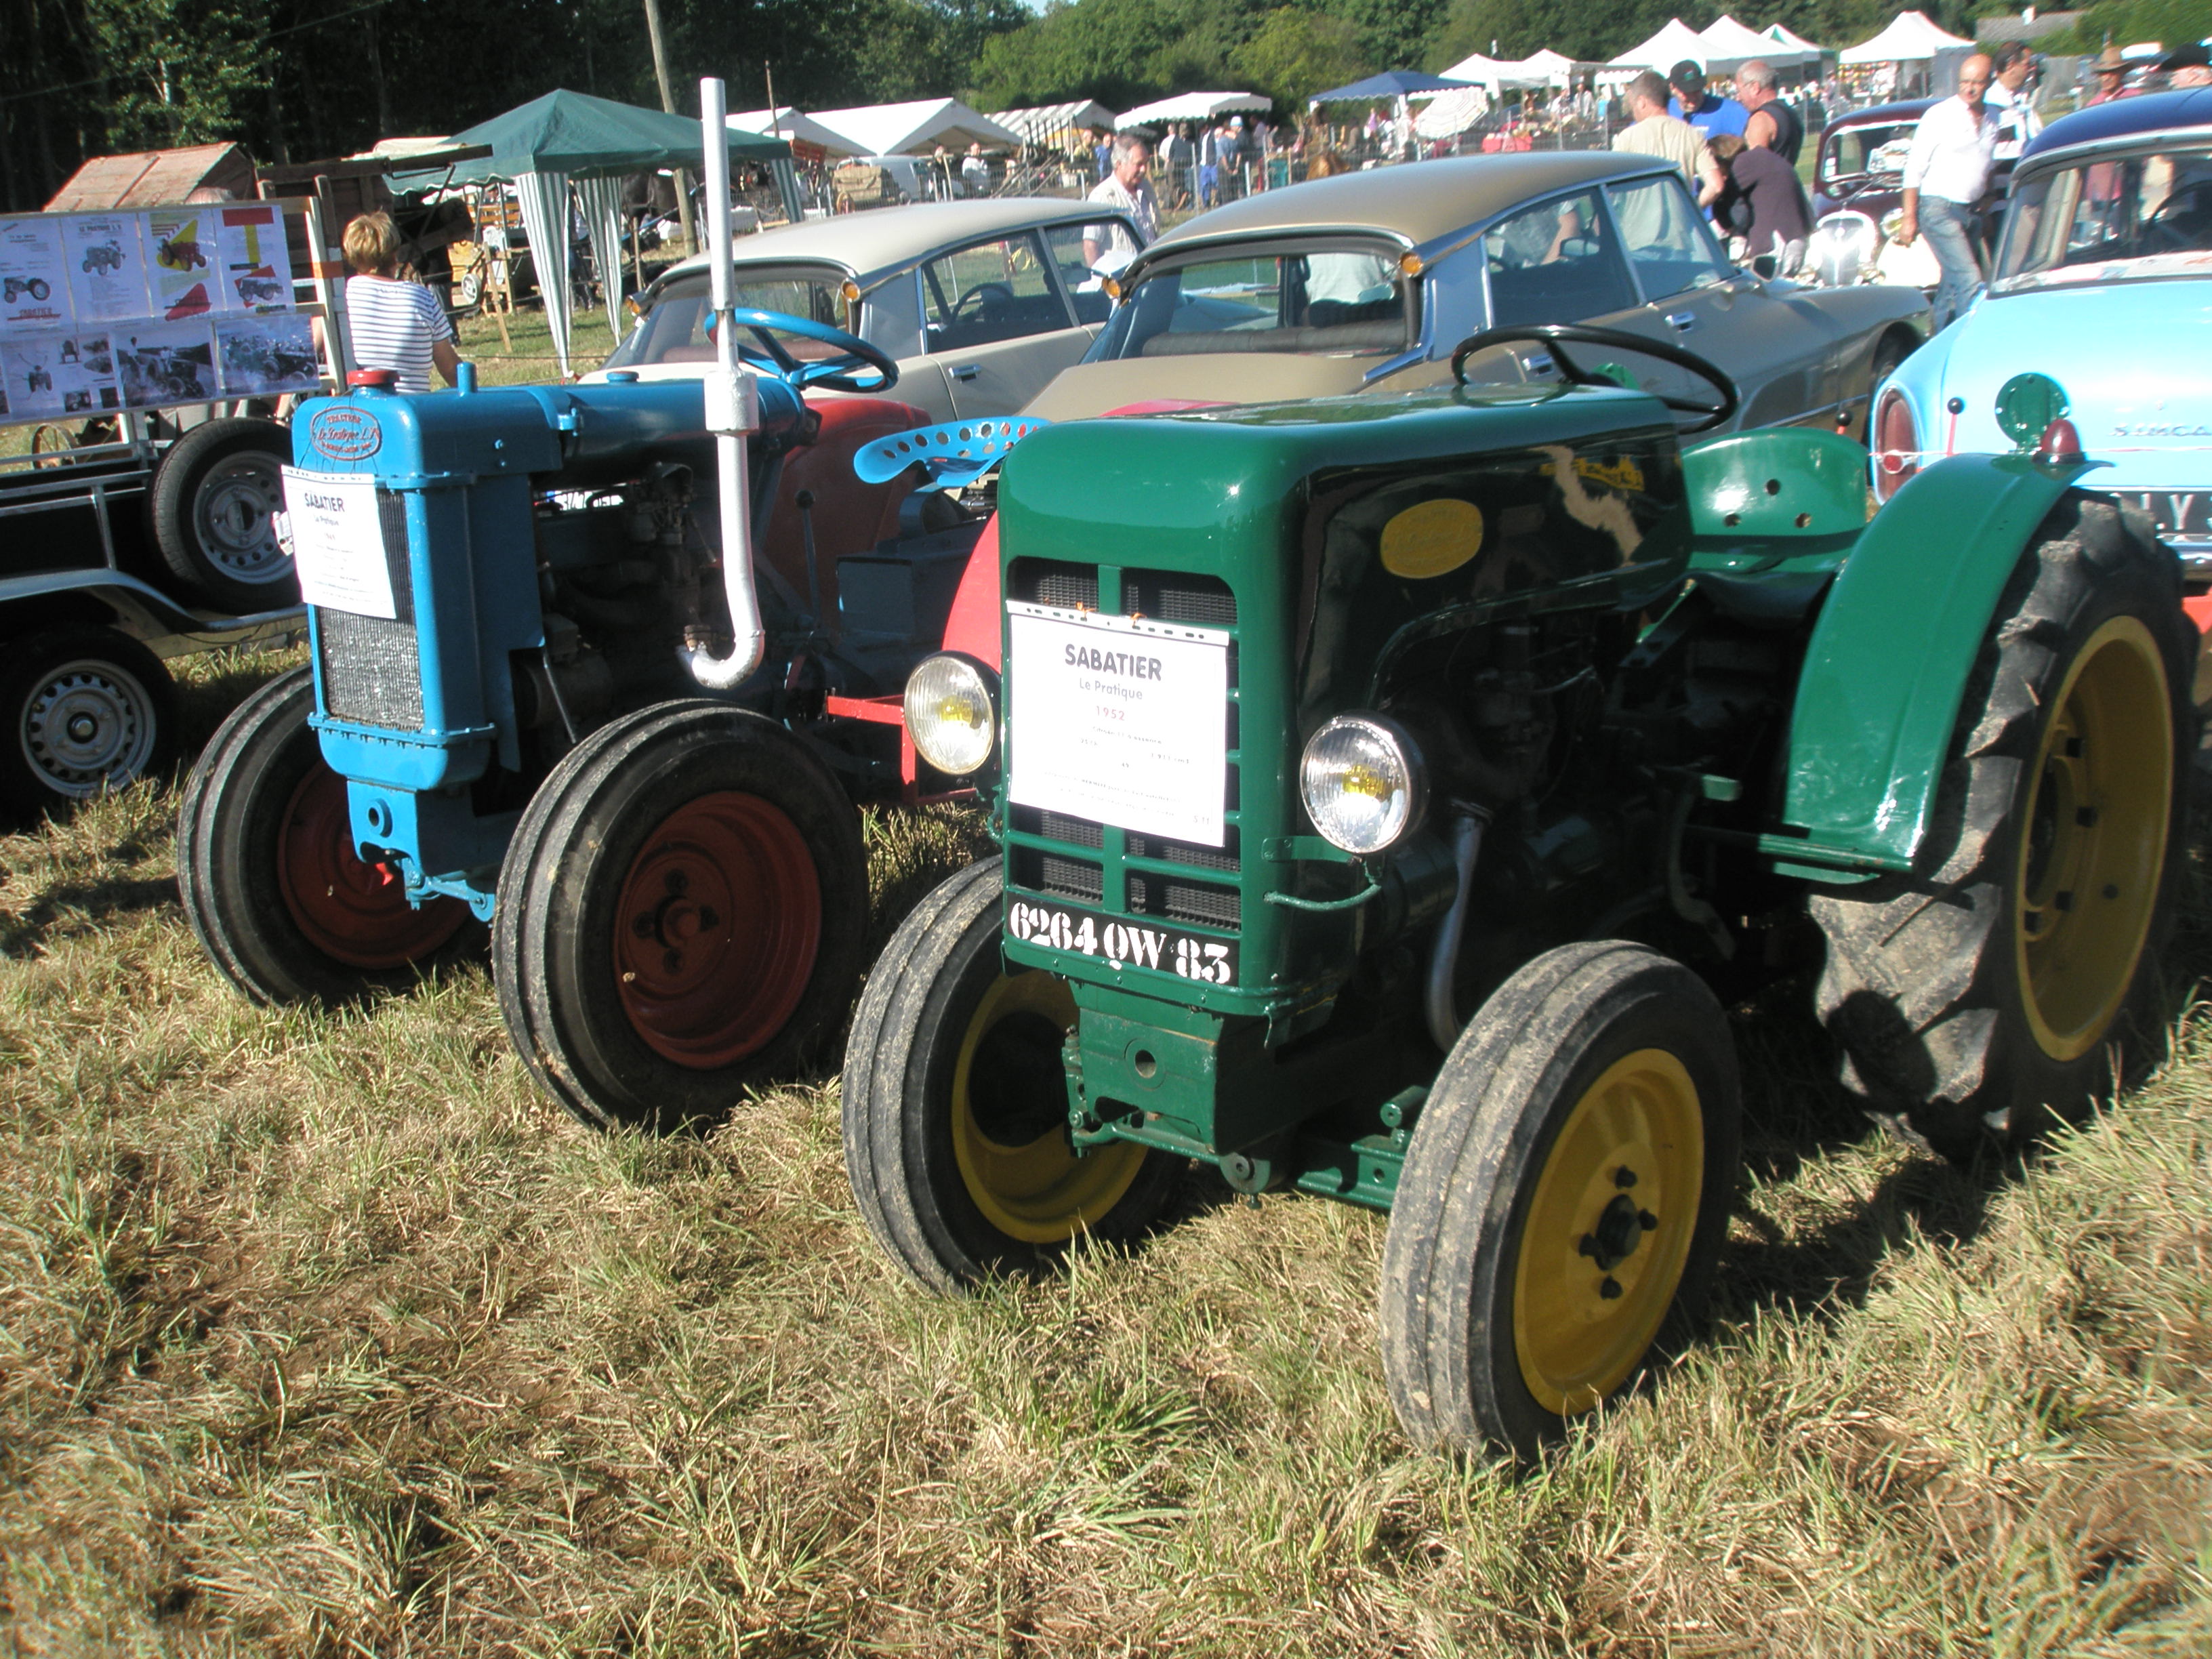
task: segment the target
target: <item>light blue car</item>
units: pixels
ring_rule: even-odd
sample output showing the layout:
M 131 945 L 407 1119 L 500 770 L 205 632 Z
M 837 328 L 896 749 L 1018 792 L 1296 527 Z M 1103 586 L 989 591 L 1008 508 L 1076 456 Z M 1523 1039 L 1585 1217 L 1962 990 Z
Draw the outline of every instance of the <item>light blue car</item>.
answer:
M 2083 481 L 2145 509 L 2180 556 L 2192 590 L 2212 583 L 2212 88 L 2118 99 L 2054 122 L 2028 148 L 2012 179 L 2005 228 L 1989 287 L 1966 315 L 1910 357 L 1876 392 L 1873 476 L 1877 499 L 1887 499 L 1923 464 L 1954 453 L 2007 453 L 2016 446 L 1998 423 L 1997 392 L 2013 377 L 2031 370 L 2056 380 L 2085 454 L 2107 465 Z

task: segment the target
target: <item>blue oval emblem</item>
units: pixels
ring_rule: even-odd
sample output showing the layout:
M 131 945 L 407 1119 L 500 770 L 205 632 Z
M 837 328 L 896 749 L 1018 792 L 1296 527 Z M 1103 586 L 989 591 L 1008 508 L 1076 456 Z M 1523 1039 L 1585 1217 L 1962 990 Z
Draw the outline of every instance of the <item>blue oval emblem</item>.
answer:
M 339 461 L 357 461 L 375 454 L 381 447 L 381 425 L 371 413 L 350 404 L 341 404 L 319 410 L 309 422 L 309 444 L 318 453 Z

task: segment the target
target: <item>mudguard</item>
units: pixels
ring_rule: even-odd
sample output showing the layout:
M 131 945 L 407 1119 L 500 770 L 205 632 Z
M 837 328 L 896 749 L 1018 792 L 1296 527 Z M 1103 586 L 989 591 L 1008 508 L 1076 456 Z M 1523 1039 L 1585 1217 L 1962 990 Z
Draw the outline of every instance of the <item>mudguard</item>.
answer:
M 1808 642 L 1784 760 L 1783 833 L 1762 836 L 1760 844 L 1785 873 L 1838 884 L 1909 870 L 1929 822 L 1967 678 L 2003 590 L 2042 520 L 2091 465 L 2044 463 L 2025 455 L 1951 457 L 1919 472 L 1865 527 L 1836 579 Z

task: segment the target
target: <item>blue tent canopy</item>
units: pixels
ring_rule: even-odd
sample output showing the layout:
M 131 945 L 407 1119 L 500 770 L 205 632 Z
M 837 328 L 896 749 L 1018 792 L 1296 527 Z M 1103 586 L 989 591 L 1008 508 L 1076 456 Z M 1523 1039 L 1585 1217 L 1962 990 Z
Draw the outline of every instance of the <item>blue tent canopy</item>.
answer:
M 1466 89 L 1479 84 L 1420 72 L 1395 70 L 1377 73 L 1354 82 L 1318 94 L 1308 101 L 1315 104 L 1334 101 L 1370 101 L 1401 99 L 1408 96 Z

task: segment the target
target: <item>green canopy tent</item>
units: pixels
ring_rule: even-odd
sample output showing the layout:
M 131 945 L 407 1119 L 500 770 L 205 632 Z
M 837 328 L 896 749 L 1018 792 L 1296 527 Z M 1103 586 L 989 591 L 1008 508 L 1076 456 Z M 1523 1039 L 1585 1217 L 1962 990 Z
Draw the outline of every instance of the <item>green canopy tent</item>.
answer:
M 595 258 L 602 273 L 620 271 L 620 189 L 623 178 L 665 167 L 698 171 L 704 164 L 700 121 L 565 90 L 556 90 L 453 136 L 453 143 L 490 146 L 490 155 L 444 170 L 394 174 L 390 181 L 395 191 L 432 189 L 445 184 L 512 182 L 516 188 L 562 374 L 568 374 L 570 322 L 567 198 L 573 183 L 581 204 Z M 789 167 L 790 146 L 782 140 L 730 130 L 726 144 L 732 158 L 774 163 L 787 208 L 795 204 L 796 193 Z M 619 280 L 604 283 L 610 325 L 620 338 Z

